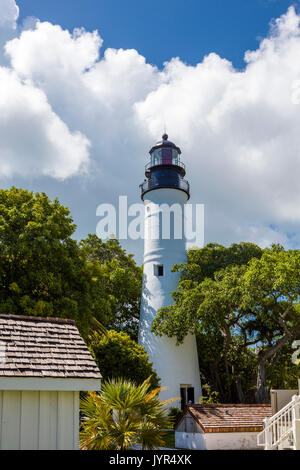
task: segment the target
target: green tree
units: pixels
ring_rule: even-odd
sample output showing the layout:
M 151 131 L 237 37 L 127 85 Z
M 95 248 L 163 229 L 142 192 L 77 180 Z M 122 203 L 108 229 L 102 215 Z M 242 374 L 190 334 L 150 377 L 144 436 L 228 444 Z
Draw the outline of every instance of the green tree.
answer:
M 228 403 L 252 403 L 254 400 L 254 395 L 255 389 L 254 380 L 256 373 L 256 356 L 255 351 L 252 347 L 241 348 L 241 341 L 239 335 L 232 333 L 230 346 L 226 354 L 226 358 L 222 358 L 223 343 L 224 339 L 222 335 L 216 331 L 210 334 L 202 332 L 198 330 L 196 334 L 203 394 L 205 398 L 210 398 L 211 394 L 217 394 L 219 402 Z M 218 363 L 216 367 L 216 358 Z M 210 393 L 206 393 L 209 389 Z
M 137 266 L 131 254 L 127 255 L 126 251 L 122 248 L 117 239 L 111 239 L 106 242 L 104 242 L 95 235 L 90 234 L 87 239 L 80 241 L 81 250 L 87 261 L 89 274 L 93 281 L 91 290 L 92 304 L 92 312 L 94 316 L 106 326 L 115 330 L 127 332 L 133 338 L 137 340 L 140 301 L 142 285 L 142 269 Z
M 108 381 L 103 383 L 100 394 L 91 393 L 81 400 L 81 411 L 83 415 L 80 437 L 80 445 L 83 450 L 129 450 L 140 444 L 142 449 L 154 449 L 165 445 L 164 436 L 164 430 L 172 425 L 165 405 L 173 400 L 162 403 L 159 399 L 160 388 L 150 391 L 150 383 L 149 379 L 139 385 L 122 379 Z
M 300 313 L 299 309 L 300 293 L 300 250 L 293 250 L 285 251 L 276 247 L 266 250 L 260 260 L 252 260 L 242 280 L 242 285 L 244 290 L 242 306 L 246 309 L 250 309 L 252 316 L 246 324 L 247 333 L 256 339 L 259 346 L 257 374 L 257 401 L 262 402 L 268 401 L 268 391 L 266 373 L 266 367 L 269 361 L 273 364 L 277 361 L 283 348 L 291 344 L 300 334 Z
M 93 234 L 79 244 L 72 237 L 76 228 L 70 215 L 69 209 L 61 205 L 57 199 L 51 201 L 45 193 L 36 193 L 12 187 L 8 190 L 0 190 L 0 311 L 4 313 L 30 315 L 67 317 L 75 319 L 81 333 L 86 338 L 91 331 L 98 328 L 97 321 L 108 327 L 127 331 L 132 337 L 137 338 L 139 303 L 142 280 L 142 269 L 136 266 L 132 255 L 127 255 L 116 240 L 102 241 Z
M 138 384 L 143 383 L 151 375 L 150 384 L 153 389 L 159 387 L 159 379 L 156 373 L 153 369 L 148 355 L 143 347 L 139 345 L 126 334 L 121 332 L 117 332 L 113 330 L 108 330 L 106 335 L 101 335 L 97 332 L 90 336 L 89 341 L 90 349 L 105 380 L 109 378 L 121 378 L 130 380 Z
M 291 357 L 294 351 L 289 342 L 287 345 L 283 347 L 275 357 L 276 360 L 271 360 L 267 362 L 266 367 L 266 380 L 268 389 L 298 389 L 298 382 L 300 375 L 300 364 L 296 365 L 291 361 Z
M 68 209 L 60 204 L 58 200 L 51 201 L 44 193 L 35 193 L 13 187 L 8 190 L 0 190 L 0 311 L 3 313 L 48 316 L 61 316 L 75 319 L 80 327 L 82 332 L 87 331 L 90 320 L 89 299 L 89 281 L 85 262 L 82 258 L 77 243 L 71 237 L 76 227 L 73 222 Z
M 200 403 L 211 404 L 218 404 L 219 402 L 219 393 L 211 390 L 210 386 L 206 384 L 205 383 L 202 387 L 202 391 L 203 395 L 200 398 Z
M 181 279 L 193 281 L 199 283 L 203 281 L 207 278 L 213 279 L 216 272 L 231 266 L 239 266 L 246 265 L 253 258 L 259 258 L 262 256 L 263 250 L 255 244 L 247 242 L 242 242 L 238 244 L 232 244 L 229 248 L 216 243 L 207 244 L 203 249 L 196 248 L 188 250 L 188 263 L 181 265 L 175 265 L 173 270 L 182 272 Z

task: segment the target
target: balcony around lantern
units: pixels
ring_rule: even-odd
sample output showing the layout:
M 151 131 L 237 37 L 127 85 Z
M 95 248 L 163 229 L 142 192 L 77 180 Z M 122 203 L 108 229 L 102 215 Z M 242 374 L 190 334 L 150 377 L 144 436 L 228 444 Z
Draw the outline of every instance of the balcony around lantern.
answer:
M 166 188 L 178 189 L 184 191 L 190 199 L 190 186 L 188 181 L 182 178 L 178 175 L 179 176 L 175 180 L 171 179 L 159 178 L 153 178 L 151 177 L 146 180 L 140 185 L 141 190 L 141 194 L 142 200 L 146 192 L 157 189 Z

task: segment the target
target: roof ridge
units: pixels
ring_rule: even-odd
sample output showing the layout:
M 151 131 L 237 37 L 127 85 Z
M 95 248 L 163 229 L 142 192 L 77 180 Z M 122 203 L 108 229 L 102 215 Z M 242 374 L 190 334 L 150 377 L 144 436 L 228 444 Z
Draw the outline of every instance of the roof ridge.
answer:
M 188 408 L 192 408 L 209 407 L 213 408 L 220 407 L 269 407 L 272 405 L 270 404 L 208 404 L 205 403 L 201 404 L 192 404 L 188 405 Z
M 16 320 L 23 321 L 30 321 L 39 322 L 52 323 L 67 324 L 76 325 L 76 324 L 75 320 L 66 318 L 48 317 L 31 316 L 21 315 L 0 314 L 0 319 Z

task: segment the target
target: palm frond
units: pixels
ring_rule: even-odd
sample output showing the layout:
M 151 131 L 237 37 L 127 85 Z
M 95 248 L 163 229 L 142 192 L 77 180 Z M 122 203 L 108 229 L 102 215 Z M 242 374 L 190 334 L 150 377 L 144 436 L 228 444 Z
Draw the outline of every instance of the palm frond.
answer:
M 82 426 L 80 437 L 80 449 L 114 449 L 121 450 L 134 448 L 139 444 L 146 449 L 154 449 L 164 445 L 164 429 L 170 426 L 170 419 L 165 405 L 175 400 L 160 401 L 159 394 L 164 389 L 160 388 L 150 391 L 150 377 L 140 385 L 121 379 L 114 379 L 104 382 L 99 394 L 92 392 L 82 399 L 80 408 L 83 415 Z

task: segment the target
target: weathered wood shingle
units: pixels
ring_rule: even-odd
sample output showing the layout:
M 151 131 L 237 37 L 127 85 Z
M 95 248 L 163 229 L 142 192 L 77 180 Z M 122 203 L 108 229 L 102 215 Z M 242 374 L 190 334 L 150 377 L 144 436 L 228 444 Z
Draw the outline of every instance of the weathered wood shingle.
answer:
M 0 358 L 0 377 L 41 377 L 64 378 L 101 378 L 100 372 L 88 349 L 79 333 L 74 321 L 66 319 L 33 317 L 9 315 L 0 315 L 0 341 L 2 354 Z

